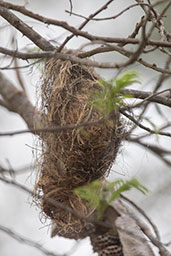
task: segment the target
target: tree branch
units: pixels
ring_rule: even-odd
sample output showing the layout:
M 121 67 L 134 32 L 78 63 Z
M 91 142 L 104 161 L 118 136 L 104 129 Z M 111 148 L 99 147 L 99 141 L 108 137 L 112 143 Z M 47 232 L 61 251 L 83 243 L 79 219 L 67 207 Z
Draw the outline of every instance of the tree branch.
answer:
M 171 155 L 171 151 L 165 149 L 160 146 L 161 147 L 155 146 L 157 145 L 153 145 L 146 143 L 145 143 L 136 138 L 135 139 L 133 138 L 128 138 L 128 141 L 135 143 L 136 143 L 152 152 L 154 154 L 166 164 L 170 167 L 171 167 L 171 161 L 168 160 L 164 158 L 164 155 Z
M 123 89 L 121 93 L 125 94 L 129 94 L 133 96 L 135 98 L 139 99 L 143 99 L 143 102 L 147 101 L 152 102 L 158 103 L 166 106 L 171 107 L 171 96 L 169 98 L 169 94 L 168 93 L 168 97 L 163 96 L 159 96 L 159 94 L 164 94 L 164 92 L 168 91 L 169 93 L 169 90 L 171 95 L 171 93 L 171 89 L 167 89 L 161 92 L 155 93 L 144 91 L 140 91 L 132 89 Z M 137 107 L 143 103 L 141 102 L 140 104 L 134 105 Z M 130 106 L 133 107 L 135 106 Z
M 128 198 L 122 195 L 121 194 L 121 198 L 128 203 L 129 203 L 129 205 L 133 206 L 138 212 L 139 213 L 146 219 L 151 226 L 152 227 L 157 239 L 160 241 L 160 236 L 159 231 L 157 227 L 147 215 L 142 208 L 141 208 L 131 200 Z
M 129 216 L 133 218 L 138 226 L 143 232 L 153 245 L 155 245 L 159 250 L 160 255 L 163 256 L 171 256 L 171 253 L 165 248 L 164 244 L 160 242 L 157 238 L 155 238 L 151 232 L 151 231 L 148 227 L 143 221 L 142 223 L 142 220 L 136 216 L 131 212 L 129 212 Z
M 157 131 L 153 130 L 148 127 L 145 126 L 136 120 L 133 116 L 128 114 L 124 111 L 120 110 L 120 114 L 121 113 L 131 121 L 137 125 L 135 126 L 141 127 L 139 128 L 143 129 L 152 134 L 157 134 L 169 137 L 171 137 L 171 133 L 169 132 L 163 132 L 159 130 L 160 131 Z
M 110 216 L 110 214 L 105 217 L 107 218 L 104 222 L 102 221 L 97 221 L 94 217 L 84 218 L 75 213 L 73 210 L 59 202 L 51 199 L 52 198 L 46 198 L 46 200 L 56 207 L 59 207 L 65 210 L 70 212 L 75 216 L 82 220 L 86 221 L 89 223 L 93 223 L 95 226 L 100 227 L 106 230 L 108 229 L 115 228 L 115 224 L 110 222 L 110 220 L 115 217 L 114 216 Z M 124 230 L 124 233 L 129 233 L 131 228 L 131 232 L 129 237 L 129 241 L 136 240 L 134 242 L 134 246 L 136 246 L 136 250 L 135 253 L 132 253 L 131 256 L 135 256 L 140 255 L 136 253 L 140 250 L 140 245 L 142 245 L 142 243 L 146 243 L 146 239 L 144 238 L 140 232 L 138 234 L 135 240 L 135 233 L 137 228 L 137 226 L 135 226 L 135 221 L 129 217 L 130 223 Z M 10 180 L 6 178 L 0 177 L 0 180 L 8 184 L 10 184 L 20 189 L 21 189 L 30 194 L 32 194 L 32 191 L 20 184 L 13 180 Z M 119 201 L 115 201 L 114 203 L 115 207 L 112 211 L 113 212 L 115 208 L 118 213 L 118 210 L 120 215 L 121 213 L 121 218 L 123 218 L 127 212 L 127 208 Z M 28 244 L 37 248 L 40 249 L 38 244 L 26 239 L 22 239 L 21 236 L 16 236 L 15 232 L 10 233 L 11 235 L 18 240 L 25 242 L 25 241 L 29 243 Z M 121 234 L 121 238 L 122 244 L 126 249 L 127 247 L 127 242 L 128 238 L 124 239 L 122 233 Z M 122 229 L 122 222 L 121 224 L 116 224 L 120 234 L 120 229 Z M 144 250 L 148 250 L 152 252 L 149 246 L 148 247 L 147 243 Z M 91 232 L 91 230 L 87 231 L 89 236 L 93 231 L 94 233 L 93 228 Z M 149 254 L 141 254 L 144 256 L 149 255 Z M 127 256 L 130 254 L 125 254 L 123 255 Z M 130 249 L 132 251 L 130 247 L 128 251 L 129 253 Z M 0 226 L 0 229 L 2 229 L 2 226 Z M 115 231 L 113 230 L 113 232 L 117 232 Z M 131 223 L 133 222 L 134 224 Z
M 81 31 L 81 30 L 69 25 L 65 22 L 47 18 L 34 13 L 28 10 L 24 7 L 0 1 L 0 6 L 4 6 L 4 7 L 18 11 L 27 16 L 33 18 L 42 22 L 46 24 L 50 24 L 62 27 L 77 36 L 81 36 L 91 41 L 101 41 L 111 43 L 117 43 L 132 44 L 140 44 L 141 40 L 133 38 L 123 38 L 105 37 L 93 35 L 87 32 Z M 163 41 L 152 40 L 148 40 L 147 45 L 157 46 L 171 48 L 171 42 Z M 39 47 L 44 50 L 54 50 L 55 48 L 51 45 L 44 49 L 44 47 L 41 48 L 39 45 Z M 27 31 L 27 26 L 25 23 L 26 26 L 20 26 L 26 30 L 27 34 L 31 31 L 29 26 Z M 10 12 L 6 10 L 6 12 L 5 13 Z M 33 39 L 35 40 L 35 38 L 33 35 Z M 30 40 L 34 41 L 30 38 Z M 3 12 L 0 12 L 0 13 L 4 13 Z M 25 32 L 24 35 L 26 35 Z M 14 14 L 13 15 L 16 17 Z M 29 39 L 29 34 L 28 37 Z
M 117 45 L 110 45 L 108 46 L 98 47 L 92 50 L 86 52 L 80 53 L 77 55 L 82 58 L 83 58 L 92 56 L 96 54 L 108 52 L 116 51 L 123 55 L 124 56 L 129 57 L 134 53 L 123 48 Z M 136 61 L 142 65 L 146 67 L 154 70 L 161 73 L 166 74 L 171 74 L 171 70 L 167 69 L 169 68 L 164 68 L 158 67 L 155 63 L 151 64 L 147 62 L 140 57 Z M 100 41 L 93 41 L 96 42 L 100 42 L 101 44 L 104 42 Z
M 93 18 L 90 20 L 95 21 L 101 21 L 112 20 L 117 18 L 127 11 L 134 7 L 136 7 L 140 5 L 150 6 L 148 4 L 144 3 L 139 3 L 137 4 L 133 4 L 127 7 L 115 15 L 109 17 L 101 18 Z M 70 13 L 68 14 L 73 15 L 79 17 L 80 17 L 86 20 L 89 20 L 89 18 L 85 16 L 81 15 L 77 13 L 75 13 L 71 11 L 66 10 L 66 13 Z
M 154 256 L 154 254 L 146 239 L 145 240 L 144 235 L 139 228 L 139 227 L 134 219 L 133 219 L 128 215 L 123 215 L 116 220 L 116 225 L 118 229 L 120 239 L 123 246 L 123 250 L 124 256 L 149 256 Z
M 35 31 L 21 20 L 15 15 L 11 12 L 6 9 L 7 8 L 2 7 L 2 3 L 0 0 L 0 6 L 1 4 L 0 11 L 0 15 L 5 19 L 14 27 L 18 30 L 25 36 L 31 40 L 33 42 L 41 49 L 46 51 L 50 51 L 55 50 L 55 47 L 52 45 Z
M 18 170 L 14 170 L 13 168 L 7 168 L 9 169 L 2 167 L 0 164 L 0 174 L 10 174 L 12 176 L 19 175 L 29 171 L 35 167 L 33 164 L 31 164 L 21 167 L 16 169 Z
M 2 99 L 0 99 L 0 106 L 1 106 L 10 111 L 13 111 L 9 108 L 11 107 L 6 103 L 8 102 L 6 102 Z
M 12 136 L 26 133 L 30 133 L 39 134 L 44 132 L 47 133 L 57 133 L 63 131 L 78 129 L 82 127 L 84 127 L 96 125 L 100 123 L 104 123 L 106 119 L 99 119 L 101 120 L 97 120 L 90 122 L 84 122 L 77 124 L 71 124 L 63 126 L 59 126 L 43 128 L 31 129 L 26 129 L 14 132 L 2 132 L 1 131 L 0 136 Z
M 51 252 L 43 247 L 42 245 L 34 241 L 24 237 L 24 236 L 21 235 L 13 231 L 11 231 L 13 230 L 2 225 L 0 225 L 0 231 L 1 231 L 5 233 L 19 242 L 29 246 L 35 248 L 40 251 L 43 255 L 50 256 L 59 256 L 59 254 L 54 254 L 56 253 Z M 60 256 L 62 256 L 61 254 Z
M 9 106 L 8 109 L 20 115 L 24 120 L 30 129 L 32 129 L 39 124 L 40 126 L 40 115 L 37 110 L 31 103 L 28 99 L 24 94 L 24 93 L 18 90 L 2 73 L 1 71 L 0 74 L 0 93 Z
M 98 48 L 97 50 L 95 49 L 91 51 L 83 53 L 78 53 L 79 57 L 66 53 L 53 51 L 49 51 L 33 53 L 27 53 L 11 50 L 1 47 L 0 48 L 0 52 L 7 55 L 14 57 L 20 58 L 24 60 L 39 58 L 41 59 L 45 58 L 56 57 L 57 59 L 68 60 L 83 65 L 101 68 L 108 69 L 113 68 L 111 69 L 123 67 L 125 66 L 127 62 L 119 63 L 112 63 L 108 62 L 102 63 L 88 59 L 83 59 L 81 58 L 86 58 L 87 56 L 96 54 L 102 52 L 112 51 L 115 50 L 127 57 L 131 56 L 133 53 L 126 51 L 120 47 L 114 46 L 115 47 L 111 47 L 109 51 L 108 49 L 110 48 L 105 49 L 102 49 L 103 47 Z M 140 58 L 136 60 L 136 61 L 147 67 L 156 71 L 159 72 L 166 74 L 171 74 L 171 70 L 161 68 L 156 66 L 156 64 L 149 64 Z
M 89 16 L 79 27 L 79 28 L 77 29 L 81 31 L 83 27 L 85 27 L 90 20 L 92 20 L 93 16 L 94 17 L 106 9 L 107 9 L 107 7 L 115 0 L 110 0 L 105 3 L 105 4 L 92 14 L 90 15 Z M 75 33 L 71 34 L 73 35 L 68 36 L 60 46 L 58 50 L 59 51 L 61 51 L 70 40 L 71 39 L 75 36 Z
M 122 216 L 116 219 L 116 226 L 118 230 L 124 251 L 124 256 L 135 256 L 140 255 L 145 256 L 150 255 L 154 255 L 150 247 L 147 243 L 147 241 L 139 229 L 139 226 L 142 230 L 148 237 L 153 244 L 160 249 L 162 255 L 170 256 L 169 252 L 166 249 L 162 243 L 151 234 L 147 226 L 138 219 L 120 200 L 116 200 L 113 204 L 114 210 L 113 208 L 112 212 L 115 210 Z M 110 222 L 113 216 L 110 215 L 110 211 L 105 218 L 108 218 L 104 221 L 97 221 L 93 216 L 86 218 L 80 216 L 70 208 L 64 205 L 60 202 L 54 200 L 50 198 L 46 198 L 47 201 L 56 207 L 58 207 L 67 211 L 68 211 L 80 219 L 86 221 L 95 225 L 95 226 L 111 230 L 111 228 L 115 228 L 115 224 Z M 10 184 L 32 195 L 33 193 L 32 191 L 14 180 L 5 178 L 6 177 L 0 177 L 0 180 L 8 184 Z M 20 240 L 29 244 L 30 245 L 40 249 L 38 244 L 26 239 L 23 240 L 20 236 L 17 236 L 17 240 Z M 15 238 L 16 238 L 15 233 L 9 233 Z M 92 231 L 88 230 L 88 235 L 90 235 Z M 0 229 L 2 229 L 2 226 L 0 226 Z M 113 232 L 117 232 L 114 229 Z M 118 216 L 116 214 L 115 218 Z M 124 221 L 129 219 L 129 221 Z M 108 207 L 112 208 L 111 206 Z M 124 229 L 123 227 L 124 224 Z

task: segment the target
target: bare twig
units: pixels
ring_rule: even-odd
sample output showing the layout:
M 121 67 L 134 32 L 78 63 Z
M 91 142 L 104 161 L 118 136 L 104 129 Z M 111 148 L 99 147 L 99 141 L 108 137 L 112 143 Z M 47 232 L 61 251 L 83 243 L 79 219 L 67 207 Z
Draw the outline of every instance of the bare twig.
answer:
M 163 16 L 170 6 L 171 4 L 170 0 L 169 2 L 160 14 L 161 15 L 157 15 L 157 17 L 156 17 L 154 22 L 153 23 L 153 24 L 149 30 L 148 33 L 147 38 L 151 38 L 150 37 L 153 31 L 156 26 L 156 23 L 157 25 L 159 21 L 161 24 L 161 20 Z M 160 33 L 161 31 L 161 25 L 160 27 Z M 158 3 L 156 2 L 154 5 L 155 5 Z M 148 12 L 149 14 L 150 16 L 150 12 Z
M 9 179 L 5 177 L 1 177 L 0 175 L 0 180 L 7 184 L 9 184 L 17 188 L 22 190 L 23 191 L 24 191 L 33 196 L 34 194 L 35 196 L 35 192 L 34 192 L 25 186 L 24 186 L 13 179 Z M 84 220 L 82 219 L 86 219 L 85 218 L 81 216 L 74 211 L 69 207 L 60 202 L 57 201 L 50 198 L 45 198 L 45 200 L 54 206 L 58 208 L 64 209 L 65 210 L 69 212 L 78 218 Z M 39 195 L 36 196 L 39 198 L 41 198 L 41 196 Z
M 171 95 L 171 89 L 167 89 L 157 93 L 155 93 L 144 91 L 140 91 L 132 89 L 123 89 L 121 93 L 125 94 L 129 94 L 133 96 L 133 97 L 138 99 L 142 99 L 144 100 L 140 103 L 133 105 L 129 106 L 132 108 L 134 107 L 138 107 L 140 106 L 145 102 L 147 101 L 152 102 L 158 103 L 166 106 L 171 107 L 171 96 L 166 97 L 164 96 L 159 96 L 159 94 L 163 94 L 163 93 L 168 91 Z
M 69 25 L 65 22 L 47 18 L 34 13 L 26 9 L 25 7 L 12 4 L 5 2 L 0 2 L 0 6 L 3 6 L 10 9 L 18 11 L 30 17 L 40 21 L 46 24 L 51 24 L 62 27 L 72 33 L 77 36 L 81 36 L 91 41 L 101 41 L 111 43 L 115 43 L 134 44 L 140 44 L 141 40 L 133 38 L 122 38 L 106 37 L 96 36 L 80 30 L 85 22 L 81 24 L 79 28 L 77 30 L 76 28 Z M 171 42 L 163 41 L 152 40 L 148 40 L 147 45 L 166 47 L 171 48 Z M 44 47 L 40 48 L 44 50 L 55 50 L 55 48 L 50 46 L 51 47 L 46 47 L 49 49 L 44 49 Z M 29 32 L 26 28 L 26 32 L 29 33 Z M 109 3 L 108 4 L 112 1 L 111 0 L 107 2 Z M 93 15 L 95 14 L 92 14 L 93 18 L 94 17 Z M 100 8 L 100 12 L 101 10 L 102 8 Z M 91 16 L 89 20 L 91 20 Z M 103 7 L 104 10 L 104 5 Z
M 164 155 L 171 155 L 171 151 L 165 149 L 160 146 L 161 147 L 155 146 L 157 145 L 152 145 L 141 141 L 141 140 L 137 138 L 133 139 L 135 138 L 128 138 L 129 141 L 135 143 L 136 143 L 152 152 L 154 154 L 166 164 L 170 167 L 171 167 L 171 161 L 168 160 L 164 158 Z
M 20 85 L 22 89 L 24 94 L 26 95 L 27 93 L 26 94 L 26 89 L 22 78 L 21 75 L 20 71 L 19 70 L 18 62 L 17 58 L 14 58 L 14 66 L 16 73 L 16 75 L 18 82 Z
M 165 80 L 169 78 L 171 76 L 167 76 L 164 72 L 163 74 L 161 74 L 156 84 L 154 91 L 154 93 L 160 88 L 164 81 Z M 171 63 L 171 56 L 169 56 L 165 64 L 165 69 L 169 69 L 169 67 Z
M 87 221 L 96 225 L 111 229 L 111 224 L 105 223 L 107 222 L 103 223 L 102 221 L 92 220 L 91 219 L 80 216 L 74 211 L 69 207 L 66 206 L 61 203 L 50 198 L 45 198 L 48 202 L 56 207 L 63 209 L 69 212 L 81 220 Z M 123 215 L 124 217 L 126 212 L 129 213 L 130 216 L 132 216 L 132 220 L 135 219 L 138 225 L 143 231 L 154 245 L 158 247 L 162 253 L 164 252 L 167 253 L 167 251 L 162 243 L 152 235 L 148 229 L 148 228 L 144 223 L 140 222 L 140 220 L 131 213 L 133 212 L 128 211 L 128 209 L 124 207 Z M 10 184 L 32 195 L 33 193 L 31 190 L 12 179 L 8 179 L 0 176 L 0 180 L 8 184 Z M 130 237 L 131 235 L 133 239 L 134 238 L 135 232 L 137 229 L 138 228 L 131 224 L 127 226 L 133 227 L 132 228 L 133 233 L 130 233 Z M 140 242 L 142 242 L 142 241 L 146 243 L 146 239 L 139 233 L 140 234 L 135 237 Z M 121 213 L 123 207 L 121 204 L 121 209 L 119 210 L 118 208 L 118 203 L 120 202 L 117 202 L 115 207 L 120 211 L 118 212 Z M 161 254 L 162 255 L 170 256 L 170 254 Z M 129 230 L 125 229 L 124 232 L 129 232 Z M 120 228 L 121 227 L 117 225 L 119 231 Z M 11 234 L 14 236 L 15 238 L 15 234 Z M 39 244 L 38 247 L 34 246 L 39 249 Z M 39 198 L 41 197 L 38 194 Z M 139 243 L 136 245 L 138 246 Z M 135 228 L 136 230 L 133 229 Z
M 16 74 L 17 79 L 19 84 L 20 85 L 22 90 L 23 90 L 24 94 L 27 95 L 25 86 L 20 72 L 18 68 L 18 59 L 16 58 L 14 58 L 14 66 Z M 13 35 L 11 42 L 12 45 L 14 49 L 17 48 L 18 48 L 16 42 L 15 43 L 15 38 Z
M 26 238 L 20 234 L 17 233 L 13 231 L 13 230 L 2 225 L 0 225 L 0 231 L 4 232 L 5 233 L 19 242 L 29 246 L 35 248 L 40 251 L 43 255 L 50 256 L 60 256 L 58 255 L 62 256 L 60 254 L 56 254 L 52 252 L 51 252 L 43 247 L 42 245 L 30 239 Z
M 136 7 L 140 5 L 144 5 L 149 6 L 149 5 L 145 3 L 140 3 L 142 4 L 133 4 L 122 10 L 122 11 L 115 15 L 109 17 L 101 18 L 93 18 L 90 20 L 97 21 L 101 21 L 112 20 L 117 18 L 127 11 L 134 7 Z M 89 18 L 79 14 L 75 13 L 71 11 L 66 10 L 66 12 L 70 14 L 71 15 L 72 15 L 83 18 L 87 20 L 89 20 Z
M 34 65 L 40 63 L 41 60 L 38 59 L 38 60 L 32 62 L 26 65 L 16 66 L 18 67 L 12 67 L 9 65 L 2 67 L 0 67 L 0 70 L 11 70 L 15 71 L 17 69 L 15 68 L 20 69 L 24 69 L 33 67 Z
M 17 50 L 12 50 L 2 47 L 0 47 L 0 53 L 10 56 L 22 59 L 24 60 L 33 59 L 39 58 L 40 59 L 48 57 L 52 56 L 51 55 L 51 53 L 56 53 L 53 51 L 46 51 L 33 53 L 21 52 Z
M 123 55 L 127 57 L 129 57 L 134 53 L 119 47 L 121 46 L 115 46 L 109 45 L 111 46 L 103 47 L 99 47 L 89 51 L 78 54 L 79 57 L 83 58 L 92 56 L 96 54 L 101 53 L 113 51 L 116 51 Z M 145 61 L 140 57 L 136 61 L 143 65 L 144 66 L 151 69 L 164 74 L 171 74 L 171 69 L 170 71 L 167 67 L 163 68 L 159 67 L 154 63 L 155 64 L 151 64 Z M 124 44 L 122 43 L 123 44 L 118 44 L 120 45 Z M 101 40 L 100 42 L 102 43 Z
M 111 229 L 112 225 L 105 222 L 104 224 L 102 221 L 98 221 L 93 219 L 91 221 L 91 219 L 80 216 L 74 211 L 69 207 L 65 206 L 64 204 L 54 200 L 50 198 L 45 198 L 47 201 L 56 207 L 63 209 L 69 212 L 81 220 L 87 221 L 96 225 Z M 5 178 L 0 176 L 0 180 L 6 183 L 14 186 L 32 195 L 33 194 L 31 190 L 24 186 L 14 180 Z M 161 243 L 156 239 L 153 236 L 149 235 L 149 231 L 147 234 L 147 227 L 145 230 L 146 225 L 144 224 L 143 228 L 142 225 L 139 225 L 143 230 L 143 231 L 151 240 L 157 247 L 164 248 L 163 244 Z M 40 245 L 36 243 L 31 241 L 31 244 L 30 241 L 31 240 L 27 240 L 29 245 L 36 247 L 36 248 L 41 250 L 39 246 Z M 138 236 L 138 234 L 136 237 L 137 241 L 141 241 L 146 242 L 146 240 L 142 235 Z M 20 240 L 20 237 L 22 241 L 25 242 L 25 238 L 24 240 L 19 236 L 17 236 L 17 239 Z M 135 233 L 134 232 L 129 235 L 132 236 L 134 238 Z M 13 232 L 12 235 L 15 239 L 16 237 L 14 233 Z M 127 233 L 127 229 L 123 231 Z M 116 204 L 117 208 L 118 208 L 118 203 Z M 134 225 L 132 227 L 134 230 Z M 1 228 L 3 226 L 0 226 L 0 230 Z M 130 228 L 132 224 L 131 223 Z M 134 215 L 133 218 L 134 220 Z M 137 222 L 137 217 L 136 220 Z M 118 229 L 120 228 L 119 226 Z M 139 222 L 137 223 L 139 224 Z M 130 212 L 129 213 L 130 215 Z
M 70 213 L 77 218 L 82 221 L 87 221 L 85 222 L 91 223 L 95 225 L 98 225 L 102 227 L 109 228 L 111 229 L 111 224 L 105 223 L 102 221 L 94 219 L 90 219 L 90 217 L 84 217 L 80 215 L 75 211 L 71 208 L 69 206 L 65 205 L 64 204 L 49 197 L 44 197 L 43 199 L 47 202 L 56 207 L 64 210 Z M 5 183 L 13 186 L 33 196 L 37 196 L 40 200 L 41 196 L 38 194 L 37 194 L 25 186 L 24 186 L 13 179 L 9 179 L 5 177 L 0 176 L 0 180 Z
M 157 239 L 160 241 L 160 236 L 159 231 L 157 227 L 152 221 L 142 208 L 141 208 L 131 200 L 128 198 L 122 195 L 121 196 L 122 200 L 123 199 L 135 208 L 148 222 L 151 226 L 152 227 Z
M 14 171 L 14 169 L 9 169 L 8 167 L 8 169 L 1 166 L 0 167 L 0 171 L 1 175 L 3 173 L 8 174 L 13 173 L 13 175 L 19 175 L 29 171 L 33 168 L 34 168 L 34 165 L 30 165 L 32 164 L 28 165 L 18 168 Z
M 79 26 L 78 30 L 80 30 L 81 32 L 82 28 L 84 28 L 86 26 L 89 21 L 104 10 L 108 8 L 107 7 L 115 0 L 110 0 L 105 3 L 107 4 L 105 4 L 95 12 L 88 17 L 87 20 L 86 20 Z M 67 37 L 61 45 L 58 50 L 59 51 L 61 51 L 66 45 L 75 35 L 75 33 L 73 33 L 73 34 Z
M 55 50 L 55 47 L 52 45 L 35 31 L 30 27 L 26 24 L 24 22 L 11 12 L 5 8 L 1 6 L 0 7 L 0 15 L 5 19 L 14 27 L 27 37 L 33 42 L 41 49 L 47 51 L 52 50 L 50 51 Z M 0 2 L 0 6 L 1 4 L 3 2 Z
M 27 129 L 14 132 L 8 132 L 0 133 L 0 136 L 12 136 L 26 133 L 30 133 L 39 134 L 44 132 L 45 133 L 57 133 L 63 131 L 78 129 L 82 127 L 84 127 L 96 125 L 100 123 L 104 123 L 106 119 L 102 119 L 90 122 L 84 122 L 77 124 L 72 124 L 64 126 L 59 126 L 43 128 L 31 129 Z
M 160 131 L 157 131 L 153 130 L 148 127 L 145 126 L 136 120 L 133 116 L 128 114 L 124 111 L 120 110 L 121 113 L 131 121 L 136 124 L 136 125 L 142 129 L 143 129 L 152 134 L 156 134 L 165 136 L 170 137 L 171 137 L 171 133 L 169 132 L 163 132 L 159 130 Z
M 70 11 L 72 14 L 73 7 L 72 0 L 69 0 L 70 6 Z
M 136 135 L 136 139 L 140 140 L 148 137 L 152 135 L 153 134 L 147 133 L 145 133 L 145 134 L 137 136 Z M 160 129 L 158 130 L 162 130 L 161 131 L 167 128 L 171 127 L 171 122 L 167 122 L 158 128 Z M 129 140 L 129 137 L 128 138 Z
M 127 62 L 119 63 L 112 63 L 108 62 L 102 63 L 88 59 L 82 59 L 84 56 L 84 58 L 88 56 L 89 55 L 93 55 L 98 53 L 99 50 L 99 52 L 103 52 L 112 51 L 112 48 L 109 51 L 109 48 L 105 49 L 102 49 L 102 47 L 99 48 L 91 51 L 91 52 L 77 54 L 81 57 L 80 58 L 76 56 L 73 55 L 60 52 L 52 51 L 32 53 L 25 53 L 11 50 L 1 47 L 0 48 L 0 52 L 13 57 L 17 57 L 22 59 L 25 60 L 38 58 L 42 59 L 45 58 L 49 58 L 55 56 L 58 60 L 58 58 L 64 60 L 69 60 L 73 62 L 88 66 L 109 69 L 120 68 L 125 66 Z M 139 58 L 137 61 L 143 65 L 158 72 L 160 72 L 166 74 L 171 74 L 171 70 L 161 68 L 156 66 L 156 64 L 150 64 Z M 126 51 L 116 46 L 115 47 L 114 45 L 113 50 L 117 50 L 120 53 L 127 57 L 130 57 L 132 53 L 128 51 Z

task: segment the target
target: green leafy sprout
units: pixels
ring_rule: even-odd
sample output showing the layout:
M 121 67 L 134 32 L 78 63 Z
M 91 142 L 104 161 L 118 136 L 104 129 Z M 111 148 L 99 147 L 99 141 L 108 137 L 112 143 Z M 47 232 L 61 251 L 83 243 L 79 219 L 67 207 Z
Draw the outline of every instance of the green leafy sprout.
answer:
M 133 179 L 127 180 L 119 179 L 113 182 L 109 182 L 105 184 L 104 185 L 102 181 L 97 180 L 87 185 L 76 188 L 74 191 L 80 198 L 86 201 L 89 206 L 95 208 L 97 211 L 97 218 L 100 219 L 102 218 L 106 208 L 116 199 L 124 192 L 134 188 L 146 195 L 148 193 L 148 189 L 139 182 L 136 178 L 131 178 Z
M 126 98 L 130 98 L 133 96 L 129 94 L 121 94 L 122 89 L 126 87 L 135 83 L 140 83 L 139 77 L 137 72 L 135 71 L 126 71 L 119 76 L 115 78 L 108 81 L 108 82 L 103 79 L 99 79 L 98 82 L 102 89 L 103 90 L 95 90 L 95 91 L 91 96 L 92 100 L 90 104 L 100 112 L 106 115 L 108 115 L 115 109 L 119 108 L 119 107 L 124 105 L 124 99 Z

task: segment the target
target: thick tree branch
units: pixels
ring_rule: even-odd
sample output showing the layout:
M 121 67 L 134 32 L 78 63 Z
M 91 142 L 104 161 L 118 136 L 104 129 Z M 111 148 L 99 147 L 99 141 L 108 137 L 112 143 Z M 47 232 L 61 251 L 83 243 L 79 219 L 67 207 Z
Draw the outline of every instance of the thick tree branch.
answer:
M 117 63 L 103 62 L 101 63 L 97 61 L 93 61 L 89 59 L 83 59 L 73 55 L 74 52 L 71 54 L 53 51 L 52 52 L 34 53 L 25 53 L 9 50 L 5 49 L 1 47 L 0 50 L 0 52 L 7 54 L 11 56 L 17 57 L 25 60 L 35 58 L 40 58 L 51 57 L 53 56 L 57 58 L 57 59 L 68 60 L 72 61 L 73 62 L 78 63 L 82 65 L 90 66 L 95 67 L 107 69 L 112 68 L 112 69 L 117 68 L 125 67 L 127 65 L 132 63 L 132 62 L 136 60 L 132 57 L 127 61 L 125 62 Z M 134 56 L 134 55 L 135 54 L 131 55 Z
M 0 106 L 1 106 L 9 110 L 10 111 L 13 111 L 11 110 L 10 110 L 10 106 L 6 103 L 8 102 L 6 102 L 2 99 L 0 99 Z
M 1 71 L 0 73 L 0 93 L 4 99 L 7 103 L 9 107 L 10 111 L 12 111 L 20 115 L 26 123 L 30 129 L 32 129 L 39 124 L 40 126 L 40 116 L 38 112 L 34 106 L 33 108 L 33 106 L 26 96 L 25 96 L 23 92 L 19 91 L 2 73 Z
M 92 50 L 85 52 L 77 52 L 77 56 L 69 55 L 70 54 L 61 53 L 54 51 L 48 51 L 33 53 L 28 53 L 12 50 L 2 47 L 0 47 L 0 52 L 9 56 L 20 58 L 24 60 L 39 58 L 48 58 L 54 56 L 56 56 L 56 58 L 64 59 L 64 60 L 68 59 L 75 62 L 85 65 L 102 68 L 114 68 L 119 67 L 119 65 L 111 63 L 102 63 L 89 60 L 86 59 L 82 60 L 79 58 L 84 58 L 92 56 L 96 54 L 114 51 L 116 51 L 123 55 L 127 57 L 131 57 L 134 53 L 126 50 L 119 46 L 114 46 L 108 45 L 110 46 L 102 47 L 98 47 Z M 152 69 L 163 74 L 171 74 L 171 71 L 168 66 L 164 68 L 159 67 L 155 64 L 151 64 L 145 61 L 141 58 L 138 58 L 136 61 L 148 68 Z M 122 63 L 121 65 L 126 65 Z
M 125 94 L 129 94 L 133 96 L 133 97 L 139 99 L 143 99 L 144 101 L 142 102 L 146 101 L 158 103 L 166 106 L 171 107 L 171 89 L 167 89 L 164 91 L 158 93 L 154 93 L 145 91 L 140 91 L 132 89 L 125 89 L 121 91 L 123 92 L 121 93 Z M 167 91 L 168 91 L 168 96 L 159 96 L 159 94 L 165 94 L 163 93 Z M 137 107 L 143 103 L 139 103 L 141 104 L 134 105 Z M 169 96 L 169 92 L 170 90 L 170 94 Z M 133 107 L 135 106 L 130 106 Z
M 158 248 L 159 250 L 160 255 L 163 256 L 171 256 L 171 253 L 167 250 L 162 242 L 161 242 L 156 238 L 155 238 L 151 232 L 151 231 L 147 225 L 139 218 L 136 215 L 129 211 L 129 208 L 128 210 L 129 212 L 129 216 L 133 218 L 130 219 L 133 219 L 137 225 L 146 236 L 152 244 Z
M 123 248 L 124 256 L 148 256 L 153 256 L 155 255 L 152 250 L 147 241 L 144 237 L 143 233 L 142 233 L 134 219 L 133 219 L 128 215 L 123 215 L 116 220 L 116 223 Z
M 2 47 L 0 47 L 0 53 L 1 53 L 8 56 L 14 57 L 25 60 L 34 59 L 40 59 L 50 57 L 54 55 L 55 51 L 46 51 L 33 53 L 21 52 L 17 50 L 12 50 Z
M 111 69 L 117 68 L 124 67 L 126 62 L 120 63 L 119 64 L 115 63 L 108 62 L 102 63 L 88 59 L 81 59 L 98 53 L 111 51 L 115 50 L 127 57 L 130 57 L 133 53 L 126 51 L 119 47 L 115 46 L 105 49 L 103 49 L 103 47 L 98 48 L 97 50 L 95 49 L 89 52 L 82 53 L 78 53 L 79 57 L 66 53 L 53 51 L 49 51 L 33 53 L 28 53 L 16 51 L 0 47 L 0 52 L 7 55 L 14 57 L 20 58 L 24 60 L 33 59 L 37 58 L 40 59 L 45 58 L 49 58 L 54 56 L 57 58 L 64 60 L 69 60 L 83 65 L 101 68 L 108 69 L 113 68 Z M 146 62 L 140 58 L 136 60 L 136 61 L 147 67 L 156 71 L 165 74 L 171 74 L 171 70 L 166 69 L 162 68 L 156 66 L 156 64 L 151 64 Z
M 0 7 L 0 15 L 5 19 L 14 27 L 18 30 L 25 36 L 31 40 L 33 42 L 41 49 L 47 51 L 52 50 L 50 51 L 55 50 L 55 47 L 52 45 L 35 31 L 30 27 L 26 24 L 24 22 L 11 12 L 5 8 L 4 7 Z M 1 1 L 0 4 L 1 6 Z
M 141 208 L 131 200 L 128 198 L 122 195 L 121 194 L 121 198 L 128 203 L 129 203 L 129 205 L 133 206 L 135 210 L 136 208 L 137 212 L 141 214 L 151 226 L 156 236 L 156 237 L 159 241 L 161 240 L 158 228 L 157 227 L 152 221 L 142 208 Z

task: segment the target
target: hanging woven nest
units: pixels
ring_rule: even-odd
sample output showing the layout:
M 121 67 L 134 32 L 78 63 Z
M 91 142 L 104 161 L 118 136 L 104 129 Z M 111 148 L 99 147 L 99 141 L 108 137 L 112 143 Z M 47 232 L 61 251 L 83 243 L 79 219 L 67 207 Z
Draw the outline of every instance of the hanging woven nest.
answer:
M 45 127 L 52 127 L 59 126 L 64 127 L 70 125 L 97 121 L 96 125 L 91 125 L 75 129 L 64 130 L 51 133 L 45 132 L 41 134 L 42 150 L 41 163 L 36 188 L 37 192 L 41 194 L 40 203 L 42 210 L 55 224 L 57 230 L 57 234 L 67 237 L 74 238 L 75 234 L 80 232 L 85 224 L 66 210 L 58 208 L 47 202 L 46 198 L 50 198 L 62 203 L 72 209 L 81 216 L 86 217 L 93 211 L 72 191 L 77 187 L 91 182 L 104 177 L 108 174 L 117 154 L 120 143 L 123 137 L 123 130 L 118 111 L 115 111 L 107 122 L 98 122 L 104 116 L 90 105 L 91 94 L 97 90 L 102 90 L 101 86 L 97 83 L 98 77 L 91 68 L 74 63 L 68 60 L 64 61 L 58 59 L 52 58 L 46 62 L 43 74 L 43 82 L 41 90 L 41 106 Z

